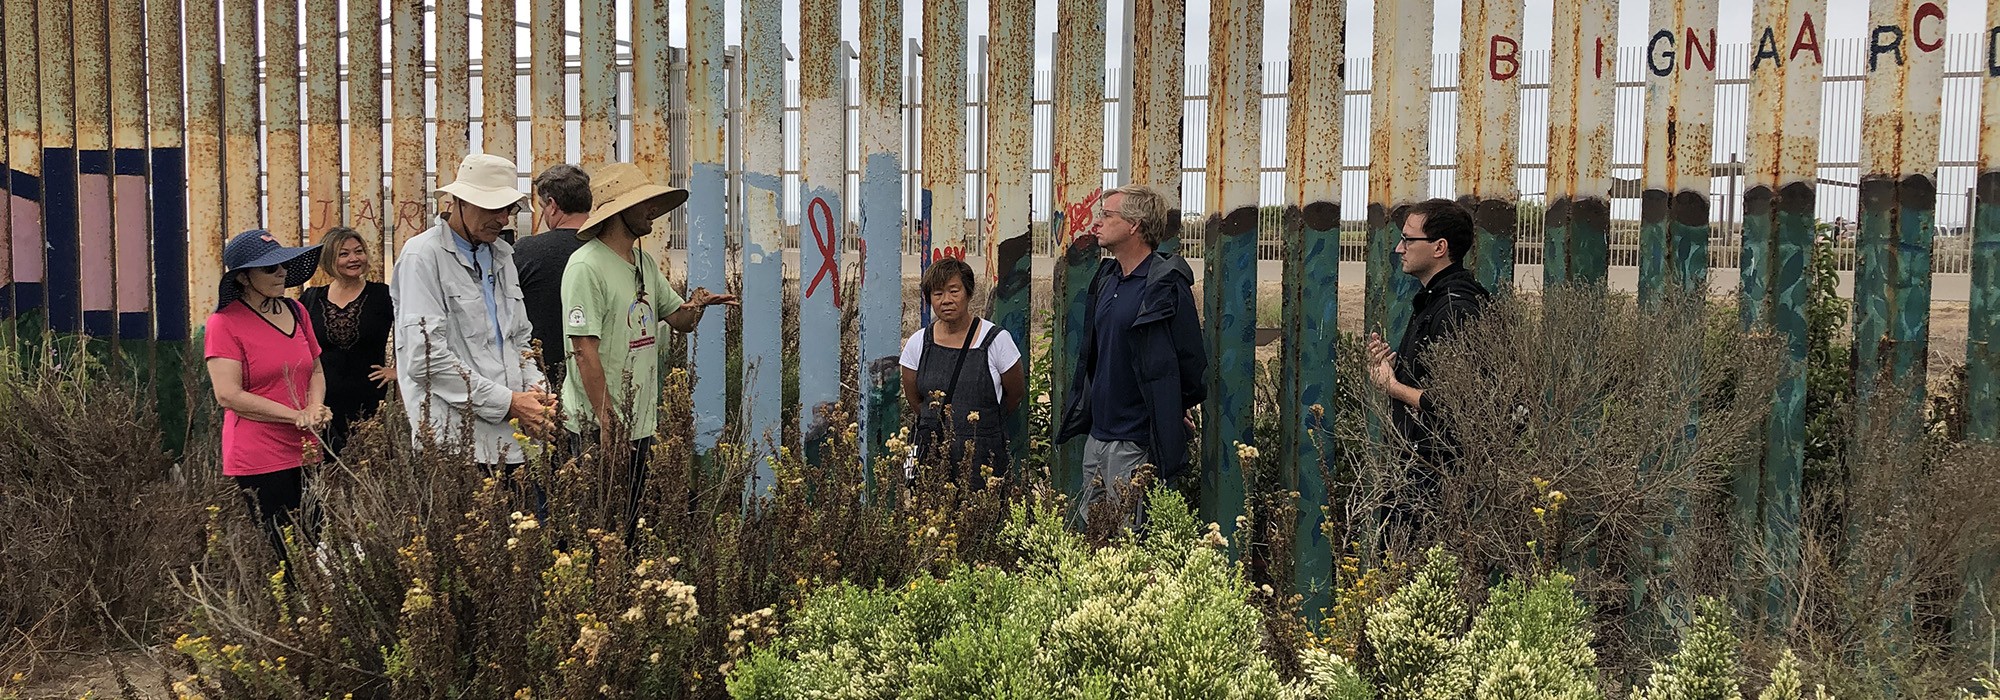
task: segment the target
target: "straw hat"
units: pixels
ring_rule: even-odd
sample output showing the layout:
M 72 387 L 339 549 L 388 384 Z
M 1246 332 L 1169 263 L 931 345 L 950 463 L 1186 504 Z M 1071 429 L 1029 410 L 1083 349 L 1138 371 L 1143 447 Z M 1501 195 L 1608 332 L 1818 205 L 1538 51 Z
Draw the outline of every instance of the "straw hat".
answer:
M 587 220 L 577 231 L 578 239 L 589 240 L 596 237 L 599 228 L 606 222 L 623 211 L 642 204 L 654 204 L 657 208 L 656 217 L 668 213 L 681 206 L 689 196 L 687 190 L 655 184 L 637 166 L 630 163 L 611 163 L 591 174 L 592 199 L 595 203 Z
M 289 288 L 301 286 L 312 277 L 317 267 L 322 246 L 286 247 L 267 231 L 259 229 L 246 231 L 232 238 L 225 246 L 222 257 L 225 269 L 218 290 L 218 312 L 241 297 L 243 291 L 234 274 L 243 270 L 282 265 L 286 275 L 285 286 Z
M 474 154 L 466 157 L 459 166 L 455 180 L 434 191 L 432 195 L 449 195 L 460 201 L 488 210 L 503 209 L 527 198 L 526 194 L 517 189 L 519 174 L 514 163 L 507 159 L 488 154 Z

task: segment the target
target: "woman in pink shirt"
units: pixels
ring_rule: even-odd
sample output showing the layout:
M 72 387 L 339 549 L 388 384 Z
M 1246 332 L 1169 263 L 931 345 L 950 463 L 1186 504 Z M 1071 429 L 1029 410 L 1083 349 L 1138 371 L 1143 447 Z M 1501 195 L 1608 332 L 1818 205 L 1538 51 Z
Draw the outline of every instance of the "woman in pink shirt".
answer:
M 285 289 L 302 285 L 313 275 L 320 253 L 319 246 L 287 248 L 264 230 L 251 230 L 235 236 L 224 248 L 218 308 L 206 321 L 204 354 L 215 397 L 224 411 L 221 437 L 223 474 L 233 478 L 282 559 L 285 555 L 283 528 L 298 523 L 300 541 L 310 541 L 317 522 L 309 515 L 293 518 L 302 507 L 307 478 L 305 467 L 320 462 L 319 432 L 331 417 L 323 402 L 326 387 L 319 360 L 319 347 L 307 314 L 298 302 L 285 297 Z

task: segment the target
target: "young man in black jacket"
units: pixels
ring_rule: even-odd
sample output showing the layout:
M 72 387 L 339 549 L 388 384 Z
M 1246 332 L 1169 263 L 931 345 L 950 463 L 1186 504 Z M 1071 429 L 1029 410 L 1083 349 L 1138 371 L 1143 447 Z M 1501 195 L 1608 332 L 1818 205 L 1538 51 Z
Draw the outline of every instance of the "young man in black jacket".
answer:
M 1068 406 L 1064 408 L 1057 443 L 1085 435 L 1084 490 L 1078 508 L 1084 518 L 1097 501 L 1127 497 L 1134 472 L 1143 465 L 1152 465 L 1159 480 L 1170 480 L 1187 468 L 1187 450 L 1193 426 L 1186 413 L 1205 398 L 1204 376 L 1207 360 L 1192 290 L 1192 270 L 1182 257 L 1155 250 L 1170 232 L 1169 210 L 1163 197 L 1149 188 L 1130 185 L 1113 190 L 1100 201 L 1089 232 L 1112 258 L 1104 259 L 1087 292 L 1090 301 L 1080 330 L 1085 334 Z M 1124 525 L 1130 527 L 1141 512 L 1143 499 L 1129 494 L 1135 510 L 1124 515 Z
M 1418 279 L 1424 287 L 1413 299 L 1413 312 L 1398 346 L 1393 351 L 1376 332 L 1369 335 L 1370 383 L 1391 397 L 1394 429 L 1415 456 L 1411 490 L 1392 509 L 1392 521 L 1415 528 L 1420 520 L 1412 516 L 1412 500 L 1434 498 L 1440 470 L 1457 451 L 1437 412 L 1424 351 L 1475 315 L 1490 295 L 1462 263 L 1474 241 L 1474 223 L 1466 208 L 1448 199 L 1432 199 L 1409 207 L 1403 214 L 1402 239 L 1394 250 L 1402 256 L 1402 271 Z

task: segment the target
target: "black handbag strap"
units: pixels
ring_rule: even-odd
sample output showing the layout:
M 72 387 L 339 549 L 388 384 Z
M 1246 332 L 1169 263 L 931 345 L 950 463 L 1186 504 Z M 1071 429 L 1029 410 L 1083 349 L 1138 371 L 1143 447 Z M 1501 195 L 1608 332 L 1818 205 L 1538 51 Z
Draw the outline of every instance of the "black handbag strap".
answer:
M 975 318 L 972 325 L 968 330 L 959 350 L 951 376 L 951 381 L 947 386 L 941 406 L 948 407 L 952 405 L 952 401 L 961 375 L 965 359 L 978 334 L 979 320 Z M 930 332 L 935 340 L 935 323 Z M 989 338 L 993 335 L 993 331 L 989 330 Z

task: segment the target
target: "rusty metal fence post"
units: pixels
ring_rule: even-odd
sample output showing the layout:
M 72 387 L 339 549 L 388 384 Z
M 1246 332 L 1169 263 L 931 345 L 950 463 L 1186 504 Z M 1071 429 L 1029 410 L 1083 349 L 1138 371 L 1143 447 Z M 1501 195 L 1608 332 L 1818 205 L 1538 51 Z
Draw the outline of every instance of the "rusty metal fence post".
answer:
M 116 273 L 111 191 L 108 0 L 76 0 L 72 3 L 76 134 L 75 147 L 77 212 L 73 262 L 77 267 L 81 331 L 100 341 L 115 337 Z
M 688 206 L 687 289 L 690 296 L 700 287 L 719 294 L 727 292 L 726 252 L 729 246 L 725 218 L 728 206 L 725 175 L 726 123 L 724 10 L 722 0 L 693 0 L 689 5 L 687 85 L 689 145 L 692 156 Z M 695 373 L 693 394 L 696 449 L 712 450 L 721 436 L 725 425 L 727 349 L 723 313 L 704 314 L 691 342 Z M 586 135 L 595 127 L 585 125 Z
M 1787 627 L 1794 598 L 1789 586 L 1799 561 L 1799 514 L 1804 452 L 1807 335 L 1805 318 L 1811 250 L 1814 240 L 1821 82 L 1825 68 L 1817 48 L 1807 51 L 1796 37 L 1817 35 L 1817 26 L 1826 16 L 1824 3 L 1811 0 L 1775 0 L 1758 6 L 1752 25 L 1761 29 L 1751 67 L 1748 163 L 1745 180 L 1740 309 L 1745 329 L 1767 324 L 1785 338 L 1793 369 L 1784 377 L 1773 400 L 1761 469 L 1736 474 L 1736 525 L 1742 533 L 1755 533 L 1774 570 L 1766 580 L 1762 609 L 1772 629 Z
M 1855 377 L 1857 400 L 1863 405 L 1877 393 L 1878 379 L 1885 376 L 1895 386 L 1923 386 L 1928 340 L 1938 152 L 1944 64 L 1943 7 L 1927 0 L 1878 0 L 1871 4 L 1869 54 L 1863 106 L 1863 150 L 1853 326 L 1856 352 Z M 1898 419 L 1912 430 L 1925 400 L 1924 391 L 1913 391 Z M 1857 422 L 1867 423 L 1866 411 L 1857 414 Z
M 1392 347 L 1398 344 L 1408 322 L 1411 300 L 1420 285 L 1400 270 L 1400 255 L 1395 252 L 1401 237 L 1398 208 L 1425 198 L 1428 188 L 1430 97 L 1432 58 L 1430 54 L 1433 12 L 1427 0 L 1384 0 L 1376 5 L 1374 16 L 1375 37 L 1397 36 L 1401 39 L 1375 45 L 1369 101 L 1371 109 L 1368 228 L 1370 240 L 1367 257 L 1364 332 L 1379 333 Z
M 39 4 L 38 50 L 41 90 L 41 125 L 42 175 L 41 190 L 45 259 L 46 310 L 49 329 L 53 335 L 81 331 L 79 270 L 77 184 L 75 98 L 72 15 L 69 3 L 44 3 Z
M 980 105 L 987 137 L 983 150 L 986 172 L 984 218 L 984 238 L 988 246 L 987 280 L 993 284 L 991 312 L 996 323 L 1031 350 L 1031 334 L 1033 226 L 1029 204 L 1032 180 L 1034 5 L 1033 0 L 992 0 L 989 9 L 989 48 L 985 70 L 990 79 Z M 1013 464 L 1023 464 L 1031 436 L 1026 435 L 1026 411 L 1019 411 L 1009 426 Z M 1023 366 L 1029 372 L 1053 372 L 1051 367 Z M 1034 362 L 1032 350 L 1024 355 L 1024 362 Z M 1030 395 L 1026 401 L 1038 401 L 1042 398 Z M 1058 389 L 1049 398 L 1065 395 Z
M 350 224 L 371 247 L 378 261 L 378 274 L 386 277 L 392 263 L 393 241 L 383 224 L 383 168 L 382 21 L 381 6 L 379 0 L 361 0 L 347 4 L 348 69 L 347 73 L 349 174 L 348 183 Z
M 135 366 L 154 382 L 161 381 L 154 369 L 151 345 L 155 337 L 153 255 L 147 187 L 147 107 L 145 19 L 143 3 L 138 0 L 110 0 L 108 11 L 109 108 L 111 123 L 111 199 L 105 205 L 113 211 L 113 233 L 116 335 L 129 366 Z
M 1294 586 L 1303 599 L 1300 609 L 1313 622 L 1324 617 L 1333 586 L 1335 546 L 1327 527 L 1333 504 L 1326 472 L 1336 464 L 1333 431 L 1337 374 L 1341 178 L 1346 11 L 1345 0 L 1292 0 L 1289 101 L 1286 147 L 1287 202 L 1282 289 L 1283 335 L 1281 343 L 1280 424 L 1284 441 L 1277 454 L 1287 487 L 1298 493 L 1294 561 Z
M 1221 524 L 1223 536 L 1232 538 L 1243 510 L 1246 487 L 1242 447 L 1253 446 L 1256 309 L 1256 289 L 1262 78 L 1261 44 L 1264 0 L 1218 0 L 1212 5 L 1211 22 L 1207 182 L 1208 202 L 1203 247 L 1205 270 L 1203 286 L 1208 354 L 1207 400 L 1203 406 L 1202 515 L 1206 521 Z
M 393 170 L 391 174 L 393 207 L 394 250 L 389 257 L 392 262 L 408 240 L 430 227 L 427 179 L 429 150 L 426 135 L 426 84 L 424 60 L 423 0 L 389 0 L 392 11 L 391 21 Z
M 903 121 L 901 0 L 865 0 L 861 3 L 860 150 L 862 162 L 859 197 L 861 255 L 858 374 L 863 398 L 861 419 L 864 468 L 874 479 L 870 466 L 883 452 L 885 443 L 900 428 L 901 372 L 898 360 L 901 343 L 903 293 L 901 239 L 904 211 L 900 186 L 904 162 L 900 144 Z M 962 204 L 956 212 L 946 212 L 953 221 L 963 222 Z M 953 104 L 940 107 L 963 105 L 962 96 Z M 962 83 L 962 66 L 957 72 Z
M 266 56 L 263 80 L 266 122 L 265 139 L 269 162 L 264 185 L 268 194 L 268 230 L 281 241 L 311 242 L 306 221 L 302 216 L 304 198 L 300 108 L 300 71 L 299 0 L 263 0 L 267 23 L 264 34 Z
M 1517 144 L 1520 116 L 1519 96 L 1522 70 L 1522 3 L 1518 0 L 1466 0 L 1463 4 L 1458 99 L 1456 176 L 1458 201 L 1475 214 L 1476 240 L 1467 260 L 1483 286 L 1494 291 L 1513 285 L 1517 222 L 1516 205 Z
M 801 201 L 799 300 L 800 337 L 818 339 L 839 338 L 843 298 L 841 244 L 845 236 L 846 208 L 842 198 L 846 169 L 845 136 L 847 93 L 843 72 L 847 52 L 840 39 L 841 0 L 803 0 L 799 58 Z M 824 413 L 839 399 L 839 344 L 802 343 L 799 358 L 800 432 L 809 452 L 832 432 L 845 427 L 826 424 Z
M 742 202 L 747 230 L 742 258 L 744 415 L 746 419 L 746 442 L 758 446 L 762 454 L 773 454 L 772 445 L 781 442 L 783 358 L 780 351 L 786 331 L 782 317 L 783 289 L 782 200 L 783 196 L 785 51 L 782 42 L 782 3 L 778 0 L 745 0 L 742 7 L 743 75 L 745 110 L 742 122 L 745 191 Z M 774 477 L 768 460 L 758 459 L 751 493 L 769 493 Z
M 1049 228 L 1059 258 L 1054 262 L 1052 348 L 1052 402 L 1059 417 L 1072 399 L 1072 380 L 1080 368 L 1076 366 L 1088 328 L 1083 328 L 1088 290 L 1100 259 L 1100 249 L 1089 231 L 1094 210 L 1102 190 L 1104 66 L 1104 0 L 1059 0 L 1055 47 L 1054 136 L 1051 166 L 1053 197 Z M 1058 449 L 1050 461 L 1055 486 L 1067 493 L 1080 493 L 1083 487 L 1081 465 L 1082 442 L 1074 440 Z
M 1615 17 L 1617 0 L 1586 0 L 1572 12 L 1555 12 L 1549 100 L 1544 255 L 1544 285 L 1555 285 L 1573 281 L 1603 285 L 1607 280 L 1611 185 L 1613 86 L 1616 75 Z
M 456 171 L 470 149 L 470 59 L 471 39 L 467 0 L 438 0 L 437 11 L 434 19 L 436 26 L 435 154 L 433 172 L 436 187 L 448 184 L 455 179 Z M 517 237 L 534 232 L 517 232 Z
M 343 195 L 344 151 L 342 135 L 340 46 L 338 41 L 305 41 L 307 81 L 306 91 L 308 186 L 307 238 L 316 242 L 329 228 L 345 225 L 345 199 Z M 339 25 L 339 0 L 306 0 L 306 20 L 309 27 L 333 28 Z

